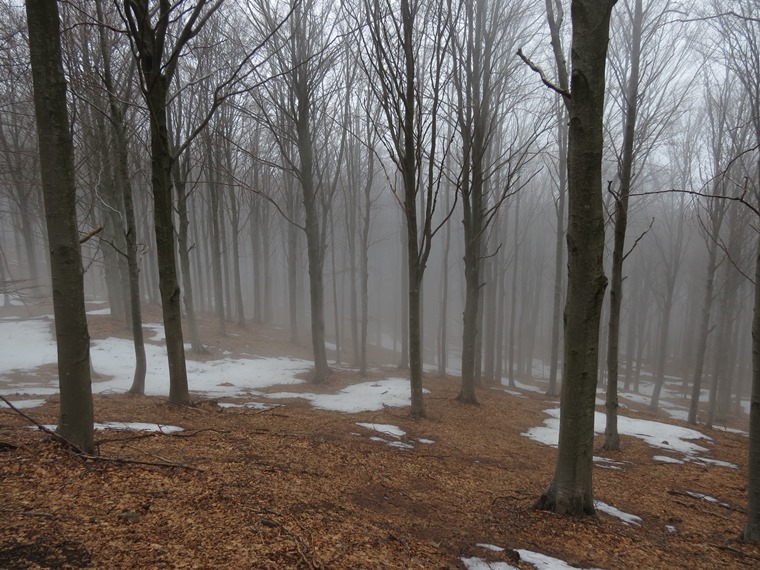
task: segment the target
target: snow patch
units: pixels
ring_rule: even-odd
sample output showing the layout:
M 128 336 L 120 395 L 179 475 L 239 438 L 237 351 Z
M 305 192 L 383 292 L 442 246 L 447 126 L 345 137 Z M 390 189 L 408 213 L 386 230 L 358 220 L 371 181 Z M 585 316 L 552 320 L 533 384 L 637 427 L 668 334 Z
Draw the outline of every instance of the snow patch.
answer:
M 462 557 L 460 559 L 467 570 L 520 570 L 515 567 L 504 562 L 487 562 L 481 558 L 475 557 L 468 558 Z
M 395 407 L 402 407 L 410 405 L 409 380 L 399 378 L 390 378 L 378 381 L 361 383 L 349 386 L 334 394 L 324 394 L 281 392 L 260 395 L 265 397 L 277 399 L 290 398 L 302 398 L 311 402 L 312 406 L 318 409 L 348 413 L 357 413 L 365 411 L 380 411 L 384 406 Z M 428 389 L 423 392 L 428 393 Z
M 701 457 L 708 449 L 693 442 L 697 440 L 713 441 L 711 438 L 696 430 L 654 421 L 632 418 L 625 416 L 618 416 L 618 430 L 621 435 L 628 435 L 641 439 L 652 447 L 683 455 L 686 461 L 699 462 L 726 467 L 736 467 L 727 462 Z M 555 448 L 558 443 L 560 408 L 544 410 L 550 417 L 544 420 L 544 425 L 531 428 L 526 432 L 520 434 Z M 604 433 L 606 419 L 604 414 L 600 412 L 595 412 L 595 422 L 594 429 L 596 433 Z M 672 462 L 665 459 L 663 462 Z M 659 458 L 666 456 L 655 456 Z
M 174 433 L 184 431 L 184 428 L 176 426 L 139 422 L 96 422 L 93 426 L 95 430 L 139 431 L 166 433 Z M 57 430 L 57 425 L 46 425 L 44 426 L 52 431 Z
M 376 431 L 386 435 L 389 435 L 396 438 L 399 438 L 407 434 L 405 431 L 396 426 L 388 424 L 384 424 L 366 423 L 358 422 L 355 424 L 366 429 Z
M 15 408 L 20 409 L 27 409 L 37 407 L 42 405 L 46 403 L 46 399 L 28 399 L 30 400 L 9 401 Z M 9 406 L 4 402 L 0 400 L 0 408 L 9 408 Z
M 594 507 L 600 511 L 623 521 L 624 524 L 629 525 L 634 524 L 632 525 L 640 526 L 642 519 L 638 516 L 627 513 L 613 506 L 598 500 L 594 500 Z
M 577 570 L 577 567 L 571 566 L 562 560 L 538 553 L 522 549 L 519 549 L 518 552 L 522 561 L 532 564 L 537 570 Z M 600 570 L 598 569 L 584 569 L 587 570 Z

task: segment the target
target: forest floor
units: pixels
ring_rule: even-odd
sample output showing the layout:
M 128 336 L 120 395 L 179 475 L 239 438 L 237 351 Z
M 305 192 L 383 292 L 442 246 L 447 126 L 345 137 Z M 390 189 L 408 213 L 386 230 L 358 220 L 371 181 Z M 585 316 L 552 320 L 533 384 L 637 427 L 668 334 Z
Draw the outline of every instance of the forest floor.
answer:
M 707 456 L 738 465 L 738 469 L 696 462 L 664 463 L 652 459 L 659 452 L 634 436 L 622 436 L 622 451 L 611 453 L 601 450 L 601 435 L 595 442 L 595 455 L 615 462 L 594 464 L 595 498 L 642 519 L 629 524 L 605 513 L 578 519 L 532 509 L 551 478 L 557 449 L 520 435 L 548 418 L 544 410 L 557 407 L 557 400 L 529 390 L 517 396 L 500 388 L 478 389 L 479 406 L 457 403 L 458 378 L 425 376 L 427 419 L 413 421 L 404 407 L 349 414 L 315 409 L 301 398 L 273 400 L 279 406 L 267 409 L 220 407 L 221 402 L 204 400 L 195 407 L 172 406 L 163 398 L 116 394 L 95 396 L 96 420 L 153 422 L 183 427 L 178 433 L 96 431 L 97 449 L 103 460 L 81 459 L 9 409 L 0 409 L 0 568 L 336 568 L 465 568 L 464 560 L 477 557 L 497 568 L 499 560 L 521 569 L 535 567 L 518 559 L 518 548 L 549 555 L 581 568 L 760 568 L 760 548 L 738 540 L 745 516 L 747 437 L 741 434 L 700 428 L 709 438 Z M 220 336 L 212 318 L 201 319 L 202 333 L 217 357 L 220 352 L 307 356 L 309 351 L 289 344 L 283 330 L 271 328 L 239 329 L 230 325 L 227 336 Z M 332 392 L 367 379 L 349 370 L 335 370 L 327 386 L 289 385 L 289 392 Z M 22 411 L 42 423 L 57 422 L 58 396 L 48 396 L 45 405 Z M 128 334 L 107 317 L 91 318 L 93 338 Z M 373 440 L 375 433 L 356 423 L 393 425 L 405 434 Z M 628 406 L 625 415 L 687 426 L 677 421 Z M 404 375 L 395 368 L 373 370 L 371 379 Z

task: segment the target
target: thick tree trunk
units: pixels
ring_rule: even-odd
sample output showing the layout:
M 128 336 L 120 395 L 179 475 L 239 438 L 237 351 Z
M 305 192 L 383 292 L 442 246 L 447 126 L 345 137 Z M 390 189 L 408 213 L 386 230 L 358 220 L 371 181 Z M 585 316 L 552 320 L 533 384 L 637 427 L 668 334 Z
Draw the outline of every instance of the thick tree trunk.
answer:
M 609 37 L 609 22 L 614 0 L 572 0 L 572 72 L 568 163 L 569 169 L 568 287 L 565 311 L 565 342 L 558 455 L 554 476 L 547 490 L 537 503 L 537 507 L 563 514 L 581 515 L 594 513 L 592 479 L 595 403 L 598 362 L 600 314 L 607 282 L 603 266 L 604 242 L 604 224 L 601 175 L 606 51 Z
M 748 494 L 747 517 L 743 532 L 744 541 L 755 542 L 760 541 L 760 239 L 756 251 L 756 258 L 754 286 L 754 307 L 752 325 L 752 382 L 750 408 L 750 438 L 748 454 Z M 760 161 L 757 168 L 760 176 Z
M 86 453 L 94 453 L 93 432 L 93 410 L 90 369 L 89 336 L 84 302 L 83 271 L 76 215 L 76 197 L 74 155 L 66 97 L 67 85 L 63 70 L 58 6 L 55 0 L 40 0 L 26 3 L 29 43 L 44 203 L 48 234 L 55 320 L 60 394 L 60 410 L 57 430 L 60 435 Z

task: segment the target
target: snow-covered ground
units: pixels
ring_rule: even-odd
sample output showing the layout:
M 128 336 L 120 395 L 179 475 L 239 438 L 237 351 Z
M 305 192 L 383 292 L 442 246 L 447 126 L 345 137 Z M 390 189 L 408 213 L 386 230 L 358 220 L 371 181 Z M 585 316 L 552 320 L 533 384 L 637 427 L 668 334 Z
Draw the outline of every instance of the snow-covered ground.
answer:
M 698 441 L 710 442 L 711 438 L 696 430 L 673 425 L 665 423 L 622 416 L 618 416 L 618 430 L 621 435 L 633 436 L 641 439 L 654 448 L 661 449 L 675 454 L 679 454 L 684 461 L 700 462 L 735 468 L 736 465 L 707 458 L 702 456 L 709 449 L 693 442 Z M 531 428 L 522 435 L 551 446 L 557 446 L 558 441 L 560 408 L 544 410 L 550 417 L 545 420 L 543 425 Z M 596 433 L 604 433 L 606 419 L 604 414 L 596 411 L 594 429 Z
M 230 398 L 255 396 L 259 398 L 304 398 L 316 408 L 351 413 L 380 410 L 385 406 L 406 406 L 410 404 L 409 385 L 407 378 L 391 378 L 349 386 L 335 394 L 319 394 L 282 392 L 265 394 L 261 391 L 274 386 L 300 384 L 304 382 L 296 376 L 309 370 L 314 366 L 310 361 L 291 358 L 268 357 L 235 359 L 229 358 L 203 362 L 187 359 L 189 387 L 192 393 L 208 398 Z M 0 320 L 0 395 L 19 394 L 41 396 L 58 394 L 58 381 L 48 375 L 35 379 L 35 370 L 41 366 L 55 363 L 57 359 L 56 346 L 49 318 Z M 134 368 L 133 344 L 130 340 L 112 337 L 91 341 L 91 359 L 96 373 L 109 379 L 93 382 L 93 393 L 122 393 L 130 389 Z M 148 368 L 146 379 L 146 395 L 168 396 L 168 367 L 165 346 L 145 343 Z M 164 330 L 161 324 L 146 324 L 145 327 L 154 333 L 149 340 L 161 342 L 164 338 Z M 14 405 L 29 407 L 43 404 L 44 400 L 26 400 L 15 400 Z M 6 376 L 12 371 L 24 371 L 24 380 L 12 380 Z M 242 406 L 260 408 L 266 404 L 251 402 Z
M 538 570 L 578 570 L 578 568 L 570 565 L 562 560 L 539 553 L 524 549 L 519 549 L 515 551 L 520 555 L 520 561 L 530 564 Z M 516 567 L 504 562 L 487 562 L 483 558 L 477 557 L 463 558 L 460 559 L 467 570 L 517 570 Z M 478 543 L 477 547 L 494 552 L 501 552 L 506 549 L 492 544 Z M 584 569 L 587 570 L 600 570 L 598 569 Z

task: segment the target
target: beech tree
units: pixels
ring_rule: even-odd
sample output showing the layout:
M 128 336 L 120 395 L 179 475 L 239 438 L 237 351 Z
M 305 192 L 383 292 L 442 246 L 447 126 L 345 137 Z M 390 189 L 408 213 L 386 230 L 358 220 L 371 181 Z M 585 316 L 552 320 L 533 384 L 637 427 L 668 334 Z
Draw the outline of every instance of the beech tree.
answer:
M 167 0 L 160 0 L 157 10 L 153 10 L 148 0 L 124 0 L 123 7 L 130 39 L 139 66 L 143 93 L 148 109 L 150 128 L 151 168 L 151 183 L 154 202 L 154 224 L 159 271 L 159 281 L 170 378 L 170 401 L 183 404 L 190 403 L 181 320 L 180 291 L 176 265 L 172 193 L 172 165 L 180 149 L 172 150 L 168 126 L 169 91 L 182 51 L 219 7 L 223 0 L 171 3 Z M 178 35 L 169 34 L 169 26 L 179 18 L 181 24 Z
M 93 453 L 93 411 L 90 369 L 89 336 L 85 311 L 82 263 L 76 213 L 76 194 L 74 157 L 66 95 L 67 85 L 62 63 L 59 14 L 57 0 L 34 0 L 26 3 L 27 20 L 34 92 L 34 99 L 46 221 L 47 222 L 56 334 L 60 393 L 60 411 L 57 431 L 64 438 L 86 453 Z
M 442 3 L 423 0 L 401 0 L 398 8 L 388 0 L 363 0 L 364 34 L 359 36 L 364 54 L 362 64 L 385 120 L 374 124 L 379 131 L 379 146 L 384 147 L 400 178 L 401 190 L 396 196 L 403 213 L 407 279 L 404 294 L 408 301 L 408 350 L 411 396 L 411 416 L 425 417 L 422 382 L 422 281 L 432 245 L 432 238 L 441 226 L 434 226 L 434 219 L 441 182 L 445 151 L 441 149 L 439 130 L 439 115 L 445 83 L 444 77 L 448 36 L 447 10 Z M 396 177 L 385 174 L 390 182 Z
M 598 368 L 599 330 L 602 303 L 607 283 L 603 267 L 604 233 L 601 169 L 602 165 L 605 70 L 611 12 L 617 0 L 573 0 L 571 8 L 572 26 L 570 100 L 569 107 L 568 174 L 568 286 L 565 310 L 565 341 L 558 454 L 553 478 L 547 490 L 536 503 L 536 507 L 562 514 L 582 515 L 594 513 L 592 478 L 595 403 Z

